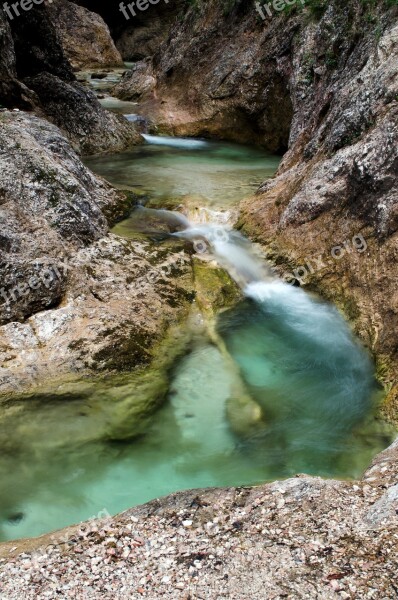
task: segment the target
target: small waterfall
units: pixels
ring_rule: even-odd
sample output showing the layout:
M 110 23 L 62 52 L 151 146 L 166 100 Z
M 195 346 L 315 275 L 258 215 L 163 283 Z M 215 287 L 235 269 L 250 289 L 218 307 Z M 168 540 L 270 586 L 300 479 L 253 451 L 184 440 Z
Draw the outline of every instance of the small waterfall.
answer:
M 249 283 L 261 281 L 267 281 L 271 279 L 272 273 L 266 263 L 255 254 L 252 244 L 243 236 L 239 232 L 221 225 L 203 224 L 199 225 L 193 225 L 183 231 L 176 233 L 177 236 L 192 240 L 196 251 L 201 254 L 209 250 L 220 265 L 228 271 L 233 279 L 243 288 Z
M 298 288 L 282 281 L 275 276 L 266 261 L 256 253 L 253 244 L 237 231 L 220 225 L 193 224 L 188 228 L 173 235 L 193 240 L 194 247 L 198 253 L 210 252 L 220 265 L 225 268 L 242 289 L 246 297 L 254 301 L 261 310 L 269 319 L 283 324 L 284 333 L 299 347 L 305 345 L 310 349 L 308 358 L 303 351 L 303 363 L 307 360 L 315 367 L 327 359 L 330 369 L 335 371 L 337 378 L 342 370 L 349 373 L 348 379 L 356 380 L 362 378 L 364 390 L 368 389 L 372 376 L 372 369 L 369 357 L 358 344 L 337 308 Z M 350 384 L 346 378 L 347 390 L 351 389 Z M 344 377 L 340 375 L 341 382 L 344 386 Z

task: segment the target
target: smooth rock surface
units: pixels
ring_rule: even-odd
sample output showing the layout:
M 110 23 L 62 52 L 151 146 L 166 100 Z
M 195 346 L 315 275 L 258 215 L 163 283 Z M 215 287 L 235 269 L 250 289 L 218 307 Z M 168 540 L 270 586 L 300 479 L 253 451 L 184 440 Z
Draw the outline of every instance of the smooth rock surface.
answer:
M 49 11 L 51 19 L 60 39 L 64 51 L 74 70 L 97 67 L 114 67 L 123 66 L 123 60 L 112 39 L 108 27 L 100 15 L 74 3 L 67 0 L 54 0 L 50 6 Z

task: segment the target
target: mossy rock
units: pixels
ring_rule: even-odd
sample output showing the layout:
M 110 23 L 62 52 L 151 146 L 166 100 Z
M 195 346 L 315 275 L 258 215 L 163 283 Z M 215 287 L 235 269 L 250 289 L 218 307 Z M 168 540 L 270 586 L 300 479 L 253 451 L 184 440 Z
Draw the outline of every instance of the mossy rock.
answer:
M 110 227 L 112 227 L 123 220 L 128 218 L 133 208 L 141 203 L 141 196 L 135 192 L 128 190 L 120 190 L 117 194 L 117 202 L 104 207 L 102 210 L 107 220 Z
M 218 267 L 214 266 L 210 263 L 194 257 L 193 262 L 193 267 L 195 287 L 197 294 L 197 302 L 200 309 L 205 313 L 214 313 L 224 308 L 228 308 L 237 302 L 242 298 L 242 293 L 238 285 L 234 282 L 226 271 Z
M 396 427 L 398 427 L 398 385 L 394 385 L 389 387 L 387 394 L 382 404 L 381 409 L 381 414 L 388 422 L 393 424 Z
M 3 452 L 19 452 L 40 451 L 41 447 L 55 449 L 76 447 L 81 445 L 105 440 L 120 441 L 136 437 L 144 433 L 152 416 L 163 403 L 167 395 L 169 387 L 169 374 L 177 359 L 183 355 L 190 340 L 190 334 L 185 327 L 179 325 L 171 328 L 161 341 L 151 349 L 152 362 L 148 367 L 137 369 L 132 372 L 98 376 L 89 375 L 73 376 L 69 374 L 62 379 L 51 381 L 26 393 L 3 398 L 0 420 L 0 446 Z

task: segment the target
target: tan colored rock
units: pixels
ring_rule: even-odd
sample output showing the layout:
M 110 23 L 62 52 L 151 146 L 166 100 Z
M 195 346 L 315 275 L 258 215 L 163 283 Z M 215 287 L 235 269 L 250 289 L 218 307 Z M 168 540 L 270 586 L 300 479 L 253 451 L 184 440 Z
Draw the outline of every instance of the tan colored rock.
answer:
M 113 41 L 108 27 L 100 15 L 67 0 L 54 0 L 50 6 L 50 16 L 57 33 L 66 56 L 75 70 L 81 70 L 87 68 L 101 68 L 123 66 L 123 60 Z
M 56 126 L 28 114 L 3 112 L 0 127 L 0 145 L 2 152 L 0 175 L 1 199 L 0 271 L 2 280 L 0 307 L 0 393 L 24 390 L 46 380 L 72 373 L 118 371 L 151 364 L 152 350 L 165 336 L 168 329 L 186 315 L 191 302 L 192 280 L 190 273 L 190 258 L 178 240 L 159 249 L 143 239 L 125 240 L 109 233 L 110 225 L 131 210 L 131 200 L 86 169 Z

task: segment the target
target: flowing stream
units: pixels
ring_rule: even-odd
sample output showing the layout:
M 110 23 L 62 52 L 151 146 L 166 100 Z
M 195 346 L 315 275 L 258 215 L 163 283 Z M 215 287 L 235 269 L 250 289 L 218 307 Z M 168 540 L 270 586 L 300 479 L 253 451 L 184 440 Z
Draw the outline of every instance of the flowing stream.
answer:
M 275 171 L 279 159 L 252 148 L 200 140 L 179 140 L 147 136 L 147 144 L 121 155 L 89 158 L 86 162 L 95 171 L 121 188 L 137 191 L 147 208 L 139 208 L 114 231 L 132 237 L 154 210 L 160 219 L 170 219 L 170 210 L 178 225 L 173 236 L 199 243 L 200 251 L 217 261 L 235 279 L 242 291 L 242 299 L 218 315 L 212 337 L 193 322 L 190 349 L 175 367 L 171 376 L 167 401 L 149 423 L 145 435 L 124 443 L 101 442 L 54 452 L 48 440 L 61 425 L 59 409 L 49 400 L 39 403 L 19 424 L 18 434 L 30 441 L 16 456 L 2 440 L 0 511 L 0 535 L 3 540 L 36 535 L 93 517 L 104 509 L 111 514 L 176 490 L 202 487 L 253 484 L 301 473 L 347 478 L 360 476 L 375 454 L 391 442 L 391 432 L 372 416 L 378 391 L 372 362 L 336 308 L 301 290 L 277 279 L 252 245 L 229 225 L 239 202 Z M 63 405 L 68 412 L 71 441 L 81 419 L 81 402 L 65 399 Z

